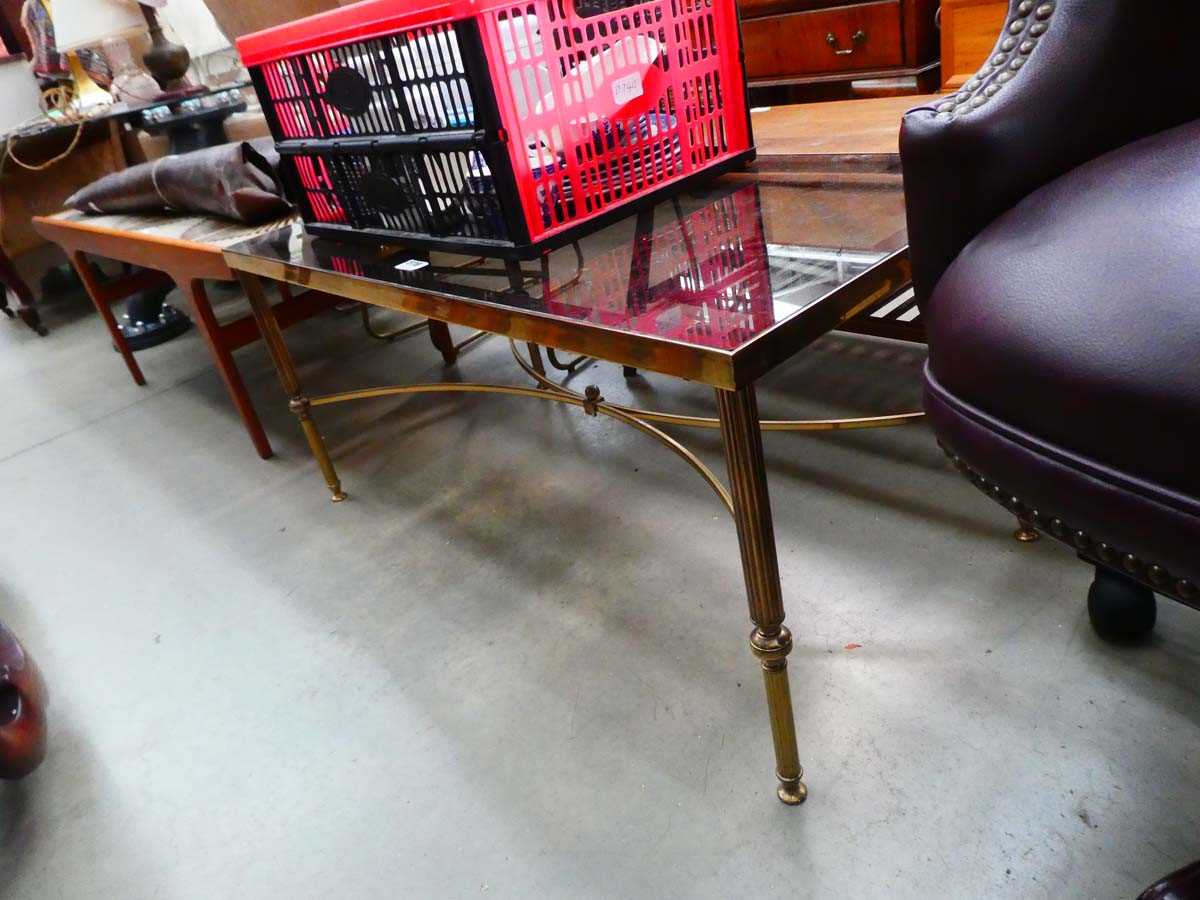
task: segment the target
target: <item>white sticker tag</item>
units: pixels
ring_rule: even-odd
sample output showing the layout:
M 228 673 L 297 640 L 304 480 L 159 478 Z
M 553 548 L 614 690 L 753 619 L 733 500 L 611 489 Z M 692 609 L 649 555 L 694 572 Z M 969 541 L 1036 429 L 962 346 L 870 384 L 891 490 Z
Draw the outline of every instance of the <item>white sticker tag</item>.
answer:
M 406 272 L 416 271 L 429 265 L 428 261 L 416 259 L 409 259 L 395 266 L 395 269 Z
M 614 102 L 618 107 L 622 106 L 643 95 L 643 86 L 641 73 L 636 71 L 612 81 L 612 91 Z

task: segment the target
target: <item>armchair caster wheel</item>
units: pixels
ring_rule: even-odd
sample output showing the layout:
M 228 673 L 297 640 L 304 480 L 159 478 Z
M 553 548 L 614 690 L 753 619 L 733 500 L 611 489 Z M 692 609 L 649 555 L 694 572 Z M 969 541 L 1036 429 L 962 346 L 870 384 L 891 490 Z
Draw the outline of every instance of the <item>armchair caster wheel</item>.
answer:
M 1096 567 L 1096 575 L 1088 593 L 1088 612 L 1094 631 L 1103 638 L 1114 641 L 1131 641 L 1145 636 L 1153 629 L 1156 619 L 1156 599 L 1153 591 L 1117 572 L 1101 567 Z

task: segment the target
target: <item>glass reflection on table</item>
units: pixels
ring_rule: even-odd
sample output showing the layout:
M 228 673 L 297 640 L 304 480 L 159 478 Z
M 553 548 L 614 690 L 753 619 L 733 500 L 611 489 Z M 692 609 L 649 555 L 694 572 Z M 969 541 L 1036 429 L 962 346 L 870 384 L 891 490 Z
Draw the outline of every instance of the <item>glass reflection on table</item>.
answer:
M 729 178 L 644 210 L 536 261 L 518 264 L 495 259 L 307 238 L 299 227 L 238 247 L 239 251 L 278 257 L 296 266 L 327 270 L 433 293 L 484 302 L 708 348 L 733 350 L 780 322 L 810 306 L 889 256 L 903 223 L 902 196 L 897 186 L 872 202 L 883 205 L 887 215 L 852 216 L 848 202 L 808 185 Z M 803 242 L 807 236 L 839 243 Z

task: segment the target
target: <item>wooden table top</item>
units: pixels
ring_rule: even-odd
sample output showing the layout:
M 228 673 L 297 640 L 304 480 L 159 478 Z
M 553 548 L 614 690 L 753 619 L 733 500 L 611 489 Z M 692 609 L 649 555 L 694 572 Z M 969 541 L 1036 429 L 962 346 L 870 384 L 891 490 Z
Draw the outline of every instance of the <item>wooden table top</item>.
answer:
M 919 95 L 768 107 L 751 112 L 755 142 L 760 156 L 854 155 L 885 155 L 898 157 L 900 121 L 907 110 L 939 100 L 939 95 Z
M 288 216 L 265 223 L 251 225 L 212 216 L 138 213 L 96 214 L 68 210 L 53 215 L 36 217 L 34 221 L 40 232 L 52 240 L 66 232 L 88 232 L 134 242 L 163 243 L 178 247 L 185 246 L 198 252 L 219 253 L 222 248 L 289 225 L 296 220 L 296 216 Z

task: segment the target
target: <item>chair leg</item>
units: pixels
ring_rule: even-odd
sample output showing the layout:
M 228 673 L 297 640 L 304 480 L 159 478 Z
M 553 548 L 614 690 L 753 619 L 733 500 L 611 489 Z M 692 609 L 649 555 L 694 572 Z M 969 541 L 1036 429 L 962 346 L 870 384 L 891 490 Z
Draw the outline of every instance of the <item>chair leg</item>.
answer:
M 0 249 L 0 310 L 9 318 L 19 317 L 23 323 L 40 336 L 46 336 L 47 330 L 42 324 L 39 313 L 34 304 L 34 297 L 32 292 L 8 257 Z M 18 301 L 15 312 L 9 307 L 7 294 L 10 290 Z
M 1103 638 L 1116 641 L 1130 641 L 1143 637 L 1153 629 L 1156 619 L 1156 601 L 1154 593 L 1151 589 L 1114 570 L 1097 566 L 1094 580 L 1088 592 L 1088 612 L 1094 630 Z

